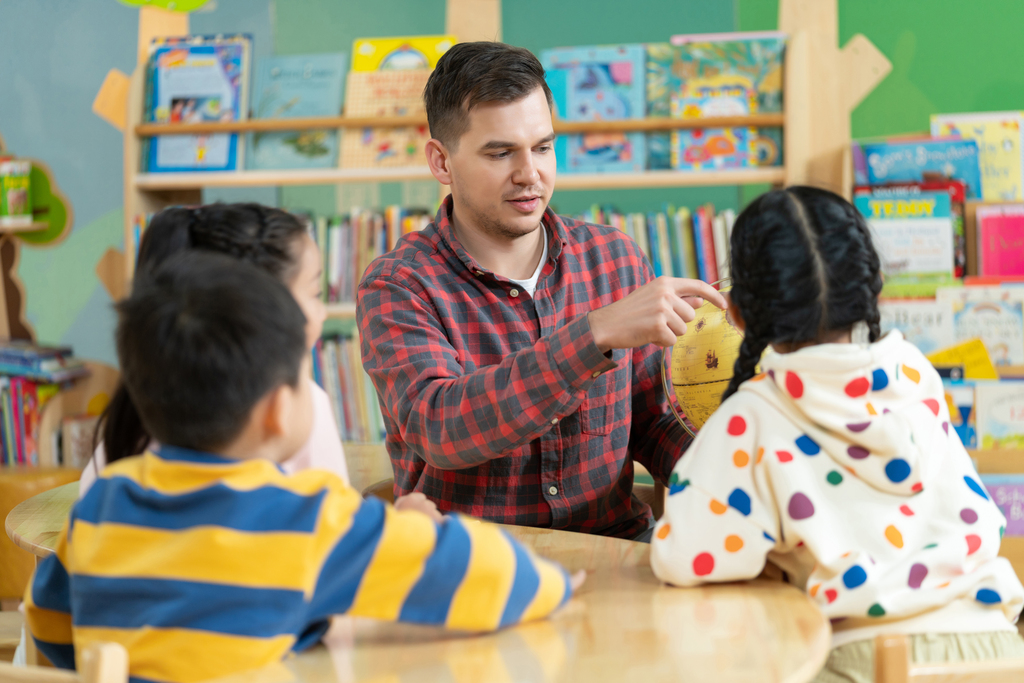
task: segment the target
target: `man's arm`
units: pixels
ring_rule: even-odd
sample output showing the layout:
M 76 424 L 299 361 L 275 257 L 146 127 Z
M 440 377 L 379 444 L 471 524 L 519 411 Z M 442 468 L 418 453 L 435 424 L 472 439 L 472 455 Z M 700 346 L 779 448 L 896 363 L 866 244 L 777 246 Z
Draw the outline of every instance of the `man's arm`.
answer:
M 452 470 L 472 467 L 529 442 L 546 432 L 553 424 L 577 409 L 597 375 L 616 366 L 595 344 L 587 315 L 580 317 L 526 348 L 511 355 L 498 364 L 466 373 L 431 303 L 408 287 L 386 276 L 366 280 L 360 285 L 357 318 L 360 331 L 363 364 L 390 416 L 398 423 L 402 439 L 435 468 Z

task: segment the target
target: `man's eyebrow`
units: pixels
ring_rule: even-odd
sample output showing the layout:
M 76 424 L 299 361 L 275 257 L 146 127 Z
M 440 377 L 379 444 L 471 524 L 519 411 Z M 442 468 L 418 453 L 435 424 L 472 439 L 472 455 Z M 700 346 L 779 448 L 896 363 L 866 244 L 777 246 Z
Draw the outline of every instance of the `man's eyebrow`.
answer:
M 512 148 L 517 147 L 517 144 L 513 142 L 498 140 L 493 140 L 484 144 L 479 150 L 484 151 Z M 544 144 L 552 141 L 556 136 L 554 132 L 552 132 L 539 141 L 535 143 L 535 145 Z

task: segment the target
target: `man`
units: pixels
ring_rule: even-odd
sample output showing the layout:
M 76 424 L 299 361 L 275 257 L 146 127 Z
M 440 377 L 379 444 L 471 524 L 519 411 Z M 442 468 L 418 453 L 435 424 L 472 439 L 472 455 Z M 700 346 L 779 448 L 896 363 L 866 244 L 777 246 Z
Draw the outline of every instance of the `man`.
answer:
M 618 230 L 557 216 L 547 208 L 556 182 L 550 94 L 540 63 L 528 50 L 483 41 L 455 45 L 440 60 L 423 93 L 432 137 L 425 150 L 433 176 L 452 189 L 431 226 L 403 238 L 393 251 L 371 263 L 359 287 L 357 312 L 364 366 L 377 389 L 387 429 L 387 447 L 394 467 L 396 493 L 423 492 L 444 511 L 456 511 L 500 522 L 650 540 L 651 509 L 632 496 L 633 460 L 640 462 L 663 483 L 690 440 L 671 414 L 660 382 L 660 346 L 672 345 L 694 316 L 693 307 L 702 297 L 724 308 L 723 296 L 703 281 L 652 277 L 650 267 L 636 244 Z

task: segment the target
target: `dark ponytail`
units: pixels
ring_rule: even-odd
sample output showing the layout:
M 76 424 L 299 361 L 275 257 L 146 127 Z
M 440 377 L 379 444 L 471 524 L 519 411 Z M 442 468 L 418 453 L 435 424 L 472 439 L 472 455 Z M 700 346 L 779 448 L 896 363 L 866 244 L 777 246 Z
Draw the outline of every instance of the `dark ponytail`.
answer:
M 811 187 L 798 186 L 766 193 L 754 201 L 738 216 L 731 238 L 731 297 L 747 326 L 732 380 L 722 398 L 728 398 L 753 375 L 762 353 L 769 344 L 794 344 L 823 341 L 835 332 L 849 331 L 861 320 L 868 325 L 870 342 L 880 337 L 877 299 L 882 287 L 880 264 L 866 221 L 850 203 L 834 193 Z
M 168 208 L 156 214 L 145 231 L 140 245 L 136 273 L 138 277 L 155 268 L 174 255 L 190 249 L 198 249 L 226 254 L 254 264 L 289 285 L 297 274 L 301 249 L 300 239 L 306 232 L 305 226 L 293 215 L 285 211 L 252 203 L 228 204 L 217 203 L 194 208 L 180 207 Z M 108 464 L 142 452 L 151 440 L 127 391 L 122 382 L 101 416 L 93 441 L 102 438 Z

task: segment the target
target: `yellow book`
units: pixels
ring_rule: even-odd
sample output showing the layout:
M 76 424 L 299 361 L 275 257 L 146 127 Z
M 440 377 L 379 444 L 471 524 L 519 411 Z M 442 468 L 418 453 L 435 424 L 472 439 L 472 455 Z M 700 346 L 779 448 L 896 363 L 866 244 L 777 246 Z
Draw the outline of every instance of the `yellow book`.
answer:
M 412 36 L 381 38 L 362 38 L 354 41 L 352 71 L 357 72 L 384 71 L 416 69 L 433 69 L 439 59 L 456 41 L 455 36 L 443 35 Z
M 1021 138 L 1023 116 L 1020 111 L 959 114 L 939 114 L 931 116 L 931 133 L 933 137 L 957 137 L 976 141 L 979 149 L 979 160 L 982 183 L 982 198 L 987 201 L 1019 201 L 1023 199 L 1022 187 L 1024 170 L 1024 149 Z
M 964 366 L 964 379 L 991 379 L 998 380 L 999 376 L 984 344 L 980 339 L 973 339 L 928 355 L 927 359 L 934 365 L 943 366 Z

